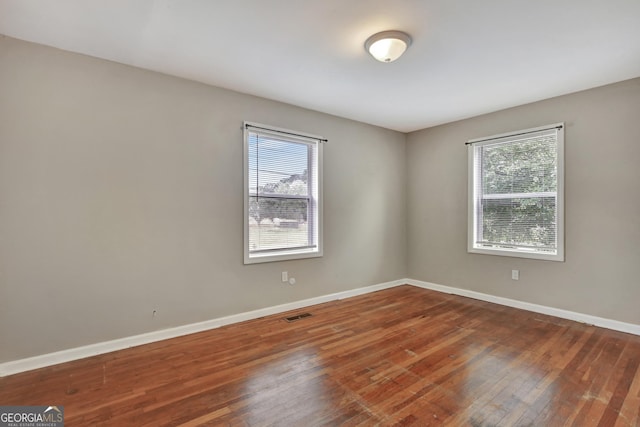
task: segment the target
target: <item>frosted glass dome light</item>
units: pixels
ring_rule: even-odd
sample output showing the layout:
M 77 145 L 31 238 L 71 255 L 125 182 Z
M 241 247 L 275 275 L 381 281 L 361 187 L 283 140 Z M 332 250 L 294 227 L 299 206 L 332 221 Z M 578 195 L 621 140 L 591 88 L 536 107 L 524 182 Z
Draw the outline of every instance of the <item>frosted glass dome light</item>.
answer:
M 368 38 L 365 44 L 365 49 L 377 60 L 383 62 L 392 62 L 396 60 L 404 53 L 411 43 L 411 39 L 409 35 L 403 32 L 397 31 L 385 31 L 383 32 L 377 33 Z

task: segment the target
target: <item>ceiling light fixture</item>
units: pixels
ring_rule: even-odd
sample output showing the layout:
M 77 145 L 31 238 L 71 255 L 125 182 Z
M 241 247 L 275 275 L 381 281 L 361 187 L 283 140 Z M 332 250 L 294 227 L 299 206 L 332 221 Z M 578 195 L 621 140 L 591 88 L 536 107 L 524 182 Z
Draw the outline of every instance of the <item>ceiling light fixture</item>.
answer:
M 393 62 L 401 56 L 411 44 L 411 37 L 406 33 L 399 31 L 383 31 L 370 36 L 365 43 L 365 49 L 377 60 L 383 62 Z

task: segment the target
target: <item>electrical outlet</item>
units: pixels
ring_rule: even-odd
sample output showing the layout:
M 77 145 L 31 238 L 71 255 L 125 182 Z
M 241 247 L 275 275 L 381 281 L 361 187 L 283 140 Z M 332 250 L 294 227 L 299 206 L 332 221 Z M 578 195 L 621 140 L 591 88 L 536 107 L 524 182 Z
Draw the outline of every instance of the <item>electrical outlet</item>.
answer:
M 155 317 L 157 316 L 158 312 L 157 308 L 156 310 L 155 308 L 152 312 L 152 317 L 156 318 Z
M 290 285 L 295 285 L 296 283 L 296 279 L 292 277 L 293 278 L 288 279 L 290 280 L 288 281 Z
M 287 271 L 283 271 L 281 274 L 281 278 L 282 282 L 287 282 L 289 280 L 288 277 L 288 273 Z
M 512 270 L 511 275 L 512 280 L 519 280 L 519 270 Z

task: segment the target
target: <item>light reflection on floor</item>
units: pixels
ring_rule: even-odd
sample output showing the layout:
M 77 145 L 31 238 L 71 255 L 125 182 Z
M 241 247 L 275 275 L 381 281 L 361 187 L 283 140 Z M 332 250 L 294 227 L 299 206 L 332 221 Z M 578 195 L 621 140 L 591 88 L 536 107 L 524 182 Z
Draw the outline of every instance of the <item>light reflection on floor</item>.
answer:
M 555 386 L 549 383 L 549 373 L 536 368 L 534 364 L 510 364 L 516 356 L 511 349 L 497 344 L 487 348 L 474 344 L 467 346 L 463 339 L 460 343 L 460 352 L 443 361 L 441 370 L 432 364 L 428 357 L 414 365 L 405 367 L 383 364 L 372 369 L 367 379 L 379 386 L 386 382 L 394 382 L 384 385 L 387 390 L 399 394 L 424 394 L 417 399 L 417 406 L 422 406 L 422 411 L 411 408 L 416 412 L 435 420 L 454 415 L 454 419 L 464 423 L 471 420 L 481 425 L 505 425 L 506 420 L 517 421 L 523 414 L 523 409 L 534 403 L 530 401 L 534 395 L 536 406 L 544 408 L 553 402 Z M 248 425 L 255 426 L 266 425 L 264 420 L 269 420 L 269 425 L 295 425 L 306 420 L 330 420 L 339 415 L 340 408 L 350 408 L 353 414 L 368 412 L 365 393 L 361 393 L 365 401 L 355 402 L 348 388 L 348 381 L 336 387 L 336 379 L 344 378 L 345 372 L 334 371 L 329 372 L 324 368 L 321 357 L 316 349 L 302 349 L 257 367 L 245 383 L 243 395 L 247 396 L 243 419 Z M 423 368 L 429 370 L 428 378 L 421 377 L 420 372 Z M 473 418 L 490 412 L 491 417 L 484 419 Z M 485 393 L 477 393 L 483 388 L 480 384 L 488 384 Z M 436 408 L 430 401 L 436 397 L 439 403 Z M 396 399 L 389 395 L 389 405 Z M 503 390 L 496 395 L 494 388 Z M 395 418 L 391 413 L 389 420 Z M 421 368 L 421 362 L 427 364 Z
M 470 404 L 460 407 L 455 420 L 466 420 L 474 425 L 518 425 L 518 421 L 533 404 L 539 408 L 544 408 L 553 402 L 556 386 L 548 383 L 555 378 L 552 373 L 541 369 L 533 363 L 523 363 L 523 354 L 515 354 L 512 349 L 497 344 L 490 352 L 484 355 L 480 364 L 469 366 L 465 369 L 465 381 L 461 382 L 460 396 L 462 400 Z M 463 356 L 471 360 L 477 354 L 471 351 Z M 529 357 L 534 358 L 537 356 L 533 353 Z M 484 388 L 479 384 L 489 384 Z M 518 363 L 511 363 L 517 359 Z
M 331 413 L 333 410 L 329 390 L 325 385 L 327 378 L 326 373 L 319 365 L 318 356 L 314 349 L 305 349 L 289 353 L 286 357 L 277 359 L 259 366 L 250 376 L 246 382 L 243 394 L 248 395 L 245 421 L 250 425 L 265 425 L 265 420 L 269 420 L 269 424 L 278 425 L 280 421 L 289 425 L 293 422 L 302 420 L 314 414 Z

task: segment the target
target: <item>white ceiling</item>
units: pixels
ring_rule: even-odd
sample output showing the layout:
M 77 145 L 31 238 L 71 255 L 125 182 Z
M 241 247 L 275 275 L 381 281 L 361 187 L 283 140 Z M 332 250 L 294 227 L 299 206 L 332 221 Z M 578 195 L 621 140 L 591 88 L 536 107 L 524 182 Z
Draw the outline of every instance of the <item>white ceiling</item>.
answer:
M 238 0 L 0 0 L 0 34 L 153 70 L 389 128 L 407 132 L 563 94 L 640 76 L 640 0 Z M 390 64 L 376 62 L 362 48 L 369 34 L 391 29 L 406 31 L 413 37 L 413 44 L 400 60 Z

